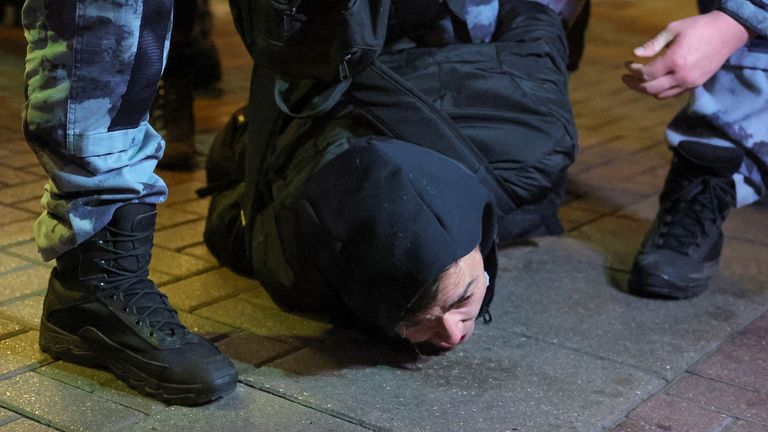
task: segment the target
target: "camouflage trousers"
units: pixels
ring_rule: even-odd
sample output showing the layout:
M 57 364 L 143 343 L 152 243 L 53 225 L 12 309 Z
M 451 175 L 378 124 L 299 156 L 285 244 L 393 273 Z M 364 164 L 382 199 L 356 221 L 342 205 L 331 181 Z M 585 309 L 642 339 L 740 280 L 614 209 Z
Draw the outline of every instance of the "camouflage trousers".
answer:
M 166 144 L 148 122 L 148 111 L 159 81 L 168 51 L 171 21 L 172 0 L 26 0 L 21 14 L 28 45 L 26 64 L 26 101 L 22 112 L 25 138 L 49 176 L 42 198 L 43 213 L 35 223 L 34 234 L 43 259 L 50 260 L 92 236 L 109 222 L 115 209 L 127 203 L 161 203 L 167 196 L 167 185 L 153 172 Z
M 672 147 L 685 140 L 699 141 L 721 146 L 738 146 L 744 148 L 746 156 L 738 172 L 733 177 L 736 185 L 737 207 L 746 206 L 760 199 L 765 193 L 768 180 L 768 38 L 754 38 L 748 45 L 736 52 L 716 74 L 703 85 L 694 90 L 687 105 L 674 117 L 667 129 L 667 139 Z

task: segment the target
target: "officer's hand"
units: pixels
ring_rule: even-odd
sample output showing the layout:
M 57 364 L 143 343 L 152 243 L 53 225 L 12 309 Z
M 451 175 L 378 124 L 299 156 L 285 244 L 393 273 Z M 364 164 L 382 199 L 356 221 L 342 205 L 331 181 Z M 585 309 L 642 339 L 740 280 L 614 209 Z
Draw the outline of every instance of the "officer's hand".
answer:
M 633 90 L 661 99 L 671 97 L 701 85 L 716 73 L 732 53 L 745 44 L 751 35 L 747 29 L 728 15 L 720 11 L 714 11 L 706 14 L 690 17 L 670 23 L 662 32 L 633 51 L 637 57 L 650 58 L 662 53 L 659 57 L 646 64 L 631 62 L 625 63 L 629 73 L 622 76 L 623 82 Z

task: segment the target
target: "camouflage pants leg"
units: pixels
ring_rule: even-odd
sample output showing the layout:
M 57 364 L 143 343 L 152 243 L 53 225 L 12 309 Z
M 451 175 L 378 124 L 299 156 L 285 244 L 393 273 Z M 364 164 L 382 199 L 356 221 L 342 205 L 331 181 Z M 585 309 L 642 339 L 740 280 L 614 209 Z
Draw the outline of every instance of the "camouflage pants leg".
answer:
M 702 86 L 694 90 L 688 104 L 676 115 L 667 128 L 667 139 L 672 147 L 685 140 L 699 141 L 721 146 L 740 146 L 745 150 L 746 156 L 738 172 L 734 174 L 737 196 L 737 207 L 746 206 L 760 199 L 765 193 L 768 182 L 768 40 L 757 38 L 733 55 L 719 72 Z
M 164 150 L 164 142 L 147 122 L 149 107 L 156 90 L 168 50 L 173 0 L 25 0 L 22 18 L 28 45 L 25 74 L 27 100 L 22 110 L 25 136 L 50 178 L 41 201 L 44 211 L 35 224 L 35 237 L 44 260 L 52 259 L 90 237 L 108 223 L 115 209 L 127 203 L 160 203 L 167 197 L 167 188 L 161 178 L 154 174 L 155 167 Z

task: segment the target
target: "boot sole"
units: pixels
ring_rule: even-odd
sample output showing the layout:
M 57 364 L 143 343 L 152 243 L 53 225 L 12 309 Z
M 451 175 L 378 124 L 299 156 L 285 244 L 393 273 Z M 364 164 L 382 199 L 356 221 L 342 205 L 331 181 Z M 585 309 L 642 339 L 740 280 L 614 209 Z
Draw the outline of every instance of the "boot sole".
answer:
M 689 299 L 702 294 L 706 289 L 711 276 L 686 284 L 681 284 L 673 281 L 661 274 L 649 273 L 645 273 L 638 269 L 637 266 L 633 266 L 628 283 L 629 292 L 635 295 L 643 297 L 677 300 Z
M 98 367 L 108 370 L 127 385 L 140 393 L 168 404 L 190 406 L 196 406 L 216 400 L 232 392 L 237 384 L 237 373 L 233 368 L 232 372 L 218 377 L 204 389 L 202 384 L 182 385 L 163 382 L 146 375 L 124 360 L 118 355 L 110 355 L 111 351 L 117 351 L 124 355 L 140 358 L 134 354 L 115 344 L 92 328 L 102 339 L 101 343 L 110 345 L 105 349 L 95 349 L 81 338 L 60 329 L 43 320 L 41 324 L 39 344 L 42 351 L 54 358 L 89 367 Z M 142 358 L 145 363 L 153 363 Z

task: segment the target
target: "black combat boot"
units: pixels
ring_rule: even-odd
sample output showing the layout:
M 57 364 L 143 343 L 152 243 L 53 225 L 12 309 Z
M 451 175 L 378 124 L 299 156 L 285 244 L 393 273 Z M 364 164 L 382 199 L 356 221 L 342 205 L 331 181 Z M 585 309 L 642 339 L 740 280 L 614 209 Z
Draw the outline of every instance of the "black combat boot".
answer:
M 635 259 L 628 284 L 631 292 L 639 295 L 672 299 L 682 299 L 697 296 L 705 290 L 710 279 L 716 272 L 723 244 L 722 225 L 729 211 L 736 204 L 736 194 L 732 176 L 740 166 L 744 152 L 738 148 L 721 147 L 697 142 L 687 141 L 681 143 L 674 151 L 675 155 L 660 200 L 660 209 Z
M 108 226 L 80 245 L 57 258 L 57 265 L 52 271 L 41 320 L 40 339 L 41 350 L 56 358 L 84 365 L 106 368 L 137 391 L 167 403 L 182 405 L 198 405 L 221 397 L 233 391 L 237 381 L 237 373 L 232 363 L 211 343 L 186 329 L 167 300 L 148 277 L 148 273 L 156 215 L 155 205 L 127 204 L 117 210 Z
M 194 98 L 191 80 L 187 78 L 167 78 L 160 81 L 157 93 L 150 110 L 150 123 L 164 139 L 166 143 L 164 154 L 158 164 L 159 168 L 175 170 L 191 170 L 195 168 L 196 156 L 195 137 Z

